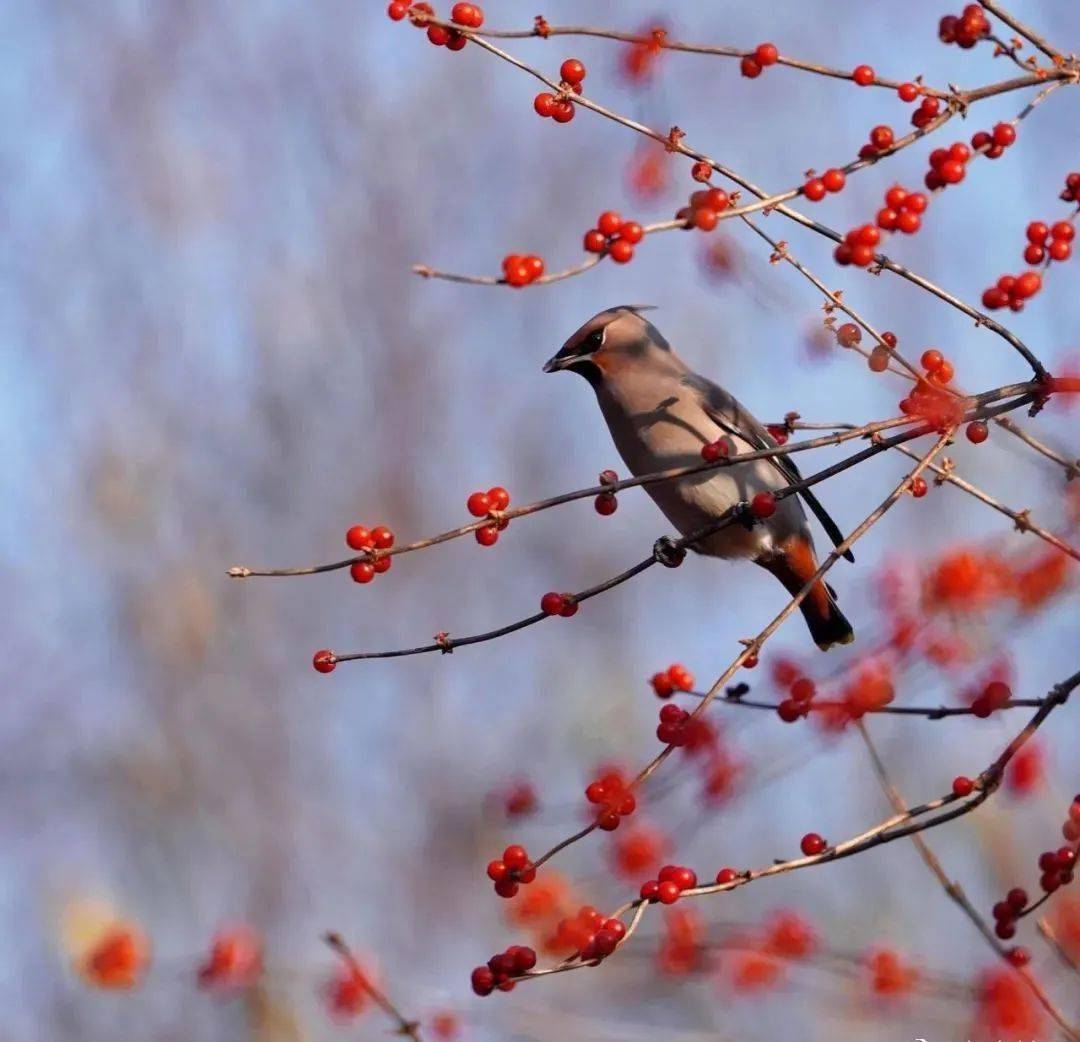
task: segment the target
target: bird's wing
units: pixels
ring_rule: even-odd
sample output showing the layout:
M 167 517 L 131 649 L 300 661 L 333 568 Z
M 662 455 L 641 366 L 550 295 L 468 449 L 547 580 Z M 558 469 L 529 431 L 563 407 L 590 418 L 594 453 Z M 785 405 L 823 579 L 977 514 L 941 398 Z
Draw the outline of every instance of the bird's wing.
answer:
M 695 373 L 687 373 L 682 382 L 700 395 L 702 406 L 713 421 L 730 434 L 741 438 L 757 449 L 774 448 L 777 444 L 764 426 L 729 393 L 708 379 Z M 835 546 L 839 546 L 844 538 L 839 528 L 811 490 L 805 489 L 799 493 L 816 517 Z M 768 459 L 789 483 L 802 482 L 802 476 L 790 454 Z M 855 561 L 852 552 L 848 550 L 842 555 L 849 561 Z

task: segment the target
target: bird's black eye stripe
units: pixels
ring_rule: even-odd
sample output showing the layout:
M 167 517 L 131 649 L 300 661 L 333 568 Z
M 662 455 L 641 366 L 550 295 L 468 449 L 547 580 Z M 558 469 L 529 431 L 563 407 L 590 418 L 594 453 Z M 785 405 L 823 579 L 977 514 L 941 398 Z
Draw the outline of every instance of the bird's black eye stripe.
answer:
M 589 350 L 595 350 L 600 348 L 604 341 L 605 328 L 601 328 L 593 331 L 586 339 L 585 344 Z

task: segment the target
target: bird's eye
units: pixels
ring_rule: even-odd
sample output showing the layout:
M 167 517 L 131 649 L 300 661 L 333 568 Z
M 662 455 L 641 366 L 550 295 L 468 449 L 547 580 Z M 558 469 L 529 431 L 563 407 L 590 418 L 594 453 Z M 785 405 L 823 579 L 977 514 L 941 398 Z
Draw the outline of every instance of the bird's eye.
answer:
M 594 331 L 586 338 L 586 343 L 591 350 L 597 350 L 602 346 L 604 341 L 605 329 L 601 328 Z

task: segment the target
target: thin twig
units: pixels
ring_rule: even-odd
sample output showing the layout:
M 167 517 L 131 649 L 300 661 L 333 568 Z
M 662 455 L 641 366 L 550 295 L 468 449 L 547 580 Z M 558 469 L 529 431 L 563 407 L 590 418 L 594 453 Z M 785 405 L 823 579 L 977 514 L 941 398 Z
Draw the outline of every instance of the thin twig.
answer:
M 357 960 L 349 947 L 340 935 L 335 932 L 329 932 L 324 935 L 324 942 L 340 957 L 363 988 L 388 1017 L 394 1021 L 396 1026 L 395 1034 L 409 1038 L 417 1042 L 422 1042 L 419 1022 L 407 1019 L 380 988 L 374 985 Z

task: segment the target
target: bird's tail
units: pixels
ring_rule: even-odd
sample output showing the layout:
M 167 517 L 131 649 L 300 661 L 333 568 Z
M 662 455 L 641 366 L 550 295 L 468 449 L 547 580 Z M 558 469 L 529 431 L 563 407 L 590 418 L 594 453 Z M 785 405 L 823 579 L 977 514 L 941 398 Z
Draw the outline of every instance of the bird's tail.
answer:
M 831 590 L 822 580 L 817 580 L 799 606 L 814 641 L 821 650 L 827 650 L 837 644 L 846 645 L 854 641 L 854 633 L 851 625 L 841 611 Z M 781 547 L 780 551 L 757 561 L 777 577 L 793 596 L 803 588 L 818 569 L 812 545 L 804 536 L 791 536 Z

